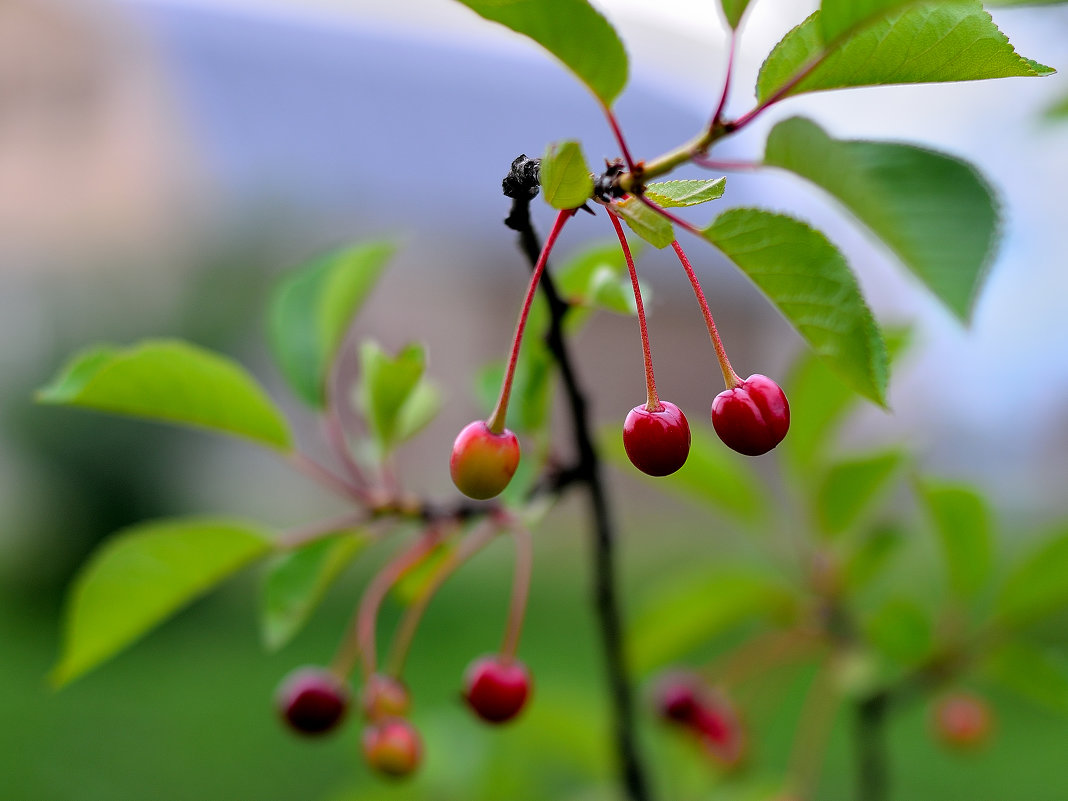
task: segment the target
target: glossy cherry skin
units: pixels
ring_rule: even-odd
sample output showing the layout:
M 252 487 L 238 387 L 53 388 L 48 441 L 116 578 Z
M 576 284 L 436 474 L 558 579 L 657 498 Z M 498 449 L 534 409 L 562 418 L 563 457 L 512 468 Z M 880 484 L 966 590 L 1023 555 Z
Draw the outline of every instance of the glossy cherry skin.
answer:
M 656 476 L 670 475 L 682 467 L 688 456 L 690 445 L 690 430 L 685 416 L 677 406 L 669 402 L 661 401 L 659 411 L 649 411 L 644 405 L 633 408 L 626 417 L 623 428 L 623 442 L 627 455 L 636 468 L 649 475 Z
M 409 713 L 411 703 L 410 694 L 406 686 L 399 680 L 393 677 L 382 674 L 373 674 L 367 681 L 361 695 L 361 703 L 364 713 L 368 719 L 375 721 L 391 717 L 404 717 Z
M 422 756 L 422 743 L 417 731 L 410 723 L 402 718 L 386 718 L 368 726 L 363 732 L 362 741 L 362 751 L 367 764 L 377 772 L 388 777 L 399 778 L 412 774 L 419 766 Z
M 714 427 L 723 442 L 737 452 L 750 456 L 761 455 L 771 450 L 782 441 L 788 431 L 790 418 L 789 405 L 784 393 L 775 382 L 763 375 L 754 374 L 737 387 L 723 391 L 714 400 L 711 407 L 711 418 Z
M 662 680 L 656 691 L 655 702 L 659 715 L 668 722 L 684 729 L 696 738 L 707 754 L 724 767 L 729 768 L 739 765 L 744 755 L 746 741 L 745 730 L 733 706 L 726 696 L 705 686 L 697 675 L 683 673 L 669 675 Z
M 984 700 L 973 695 L 961 692 L 957 692 L 940 698 L 935 704 L 932 711 L 932 721 L 937 736 L 945 744 L 956 749 L 971 749 L 983 745 L 987 740 L 993 728 L 990 708 Z
M 497 724 L 511 720 L 522 710 L 530 694 L 532 683 L 530 673 L 522 662 L 515 660 L 505 662 L 499 656 L 480 658 L 471 664 L 465 674 L 464 698 L 473 711 L 485 721 Z
M 472 499 L 483 500 L 495 497 L 507 486 L 517 469 L 520 457 L 520 448 L 516 435 L 506 428 L 499 434 L 493 434 L 485 421 L 478 420 L 465 426 L 455 439 L 450 461 L 450 472 L 455 485 L 463 493 Z
M 277 703 L 281 716 L 295 731 L 309 735 L 322 734 L 335 728 L 343 718 L 349 705 L 349 691 L 342 681 L 332 673 L 319 667 L 305 667 L 292 672 L 283 682 L 278 691 Z

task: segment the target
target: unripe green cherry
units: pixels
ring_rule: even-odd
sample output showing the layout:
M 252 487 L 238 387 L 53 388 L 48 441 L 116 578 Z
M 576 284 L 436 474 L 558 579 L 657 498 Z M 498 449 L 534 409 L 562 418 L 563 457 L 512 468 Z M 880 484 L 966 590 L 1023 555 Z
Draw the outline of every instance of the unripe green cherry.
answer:
M 520 446 L 514 433 L 505 428 L 500 434 L 493 433 L 485 421 L 479 420 L 466 425 L 458 435 L 454 443 L 450 461 L 450 472 L 455 485 L 463 493 L 472 499 L 483 500 L 495 497 L 508 485 L 518 466 L 520 455 Z
M 410 723 L 402 718 L 388 718 L 370 725 L 364 730 L 362 738 L 362 750 L 368 765 L 378 773 L 391 778 L 403 778 L 414 772 L 419 766 L 422 756 L 422 743 L 417 731 Z

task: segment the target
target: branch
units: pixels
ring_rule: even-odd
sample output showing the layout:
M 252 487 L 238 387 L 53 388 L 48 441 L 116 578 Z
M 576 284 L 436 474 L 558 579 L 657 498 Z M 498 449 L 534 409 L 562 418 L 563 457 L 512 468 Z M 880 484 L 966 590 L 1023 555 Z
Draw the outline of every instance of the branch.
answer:
M 601 464 L 593 444 L 586 399 L 575 372 L 563 331 L 563 323 L 570 307 L 558 294 L 549 272 L 545 269 L 539 283 L 549 308 L 550 320 L 546 343 L 558 365 L 572 423 L 574 442 L 579 457 L 573 479 L 586 487 L 594 529 L 594 603 L 600 626 L 610 693 L 615 717 L 615 742 L 621 778 L 627 797 L 630 801 L 650 801 L 651 795 L 637 748 L 633 694 L 625 662 L 620 607 L 616 591 L 615 531 L 601 475 Z M 533 268 L 541 249 L 529 215 L 529 203 L 537 194 L 537 162 L 521 155 L 513 162 L 511 171 L 504 182 L 504 193 L 513 200 L 506 225 L 519 233 L 519 245 Z

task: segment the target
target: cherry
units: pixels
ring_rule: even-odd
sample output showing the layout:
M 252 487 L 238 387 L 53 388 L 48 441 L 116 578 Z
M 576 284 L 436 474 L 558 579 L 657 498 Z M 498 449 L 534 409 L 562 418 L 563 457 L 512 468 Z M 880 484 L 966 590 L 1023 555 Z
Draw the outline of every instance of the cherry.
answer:
M 717 395 L 711 406 L 711 419 L 717 433 L 727 446 L 744 455 L 755 456 L 763 454 L 774 448 L 785 436 L 789 427 L 789 404 L 782 390 L 774 381 L 760 374 L 754 374 L 740 384 Z
M 398 679 L 382 674 L 373 674 L 367 681 L 361 696 L 361 702 L 364 713 L 370 720 L 375 721 L 390 717 L 403 717 L 409 712 L 411 701 L 409 691 L 405 685 Z
M 992 713 L 985 700 L 967 693 L 957 692 L 945 696 L 937 701 L 932 711 L 932 720 L 936 734 L 942 742 L 948 746 L 959 749 L 968 749 L 980 746 L 988 739 L 992 729 Z
M 316 667 L 305 667 L 292 672 L 282 683 L 277 694 L 277 704 L 281 715 L 294 730 L 303 734 L 313 735 L 327 732 L 336 727 L 345 715 L 349 701 L 349 692 L 342 680 L 328 670 Z
M 650 411 L 646 405 L 634 407 L 626 417 L 623 428 L 623 441 L 626 452 L 634 466 L 645 473 L 654 476 L 664 476 L 672 474 L 682 467 L 687 458 L 691 440 L 689 427 L 685 415 L 675 404 L 660 400 L 658 410 Z
M 531 676 L 523 663 L 517 660 L 506 661 L 498 656 L 480 658 L 471 664 L 465 674 L 464 698 L 473 711 L 484 720 L 491 723 L 503 723 L 515 717 L 523 708 L 531 692 Z
M 520 455 L 519 443 L 514 433 L 505 428 L 500 434 L 493 433 L 485 421 L 477 420 L 465 426 L 455 439 L 450 461 L 450 470 L 453 481 L 459 490 L 469 497 L 478 500 L 485 500 L 496 496 L 508 485 L 518 466 Z
M 669 722 L 685 725 L 691 725 L 699 711 L 700 701 L 695 681 L 692 677 L 683 675 L 671 675 L 664 679 L 657 688 L 655 699 L 655 706 L 660 717 Z
M 422 744 L 417 731 L 408 721 L 398 717 L 389 717 L 370 725 L 364 730 L 362 738 L 362 748 L 364 757 L 368 765 L 377 772 L 389 777 L 398 778 L 410 775 L 419 767 L 422 755 Z

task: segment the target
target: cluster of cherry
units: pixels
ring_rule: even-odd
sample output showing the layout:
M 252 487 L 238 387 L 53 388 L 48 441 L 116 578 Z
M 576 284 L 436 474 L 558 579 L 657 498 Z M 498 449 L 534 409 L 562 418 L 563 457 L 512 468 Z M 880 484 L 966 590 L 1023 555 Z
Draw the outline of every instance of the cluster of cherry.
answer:
M 361 694 L 360 708 L 367 721 L 362 738 L 362 751 L 368 765 L 381 774 L 392 777 L 405 777 L 417 769 L 422 759 L 422 745 L 418 732 L 407 719 L 411 704 L 410 692 L 399 679 L 380 673 L 369 676 Z M 277 698 L 279 713 L 294 731 L 306 735 L 319 735 L 336 729 L 345 717 L 350 705 L 350 693 L 346 681 L 335 672 L 324 668 L 306 667 L 292 672 L 280 686 Z M 466 671 L 463 697 L 476 715 L 489 723 L 500 724 L 515 718 L 523 708 L 531 692 L 531 679 L 527 668 L 518 660 L 493 656 L 477 659 Z
M 574 211 L 561 211 L 532 274 L 513 339 L 511 353 L 497 405 L 488 420 L 477 420 L 464 427 L 454 441 L 450 463 L 452 479 L 461 492 L 474 499 L 484 500 L 497 496 L 510 482 L 519 464 L 520 448 L 517 436 L 504 425 L 526 320 L 550 252 L 563 226 Z M 789 429 L 789 405 L 781 388 L 771 379 L 758 373 L 743 380 L 731 367 L 699 281 L 678 241 L 671 243 L 688 277 L 702 311 L 727 388 L 711 402 L 711 422 L 725 445 L 749 457 L 765 454 L 781 442 Z M 645 313 L 633 257 L 615 210 L 606 205 L 629 269 L 642 342 L 647 388 L 647 403 L 633 408 L 624 420 L 623 442 L 630 461 L 641 471 L 654 476 L 666 476 L 682 468 L 690 449 L 690 429 L 684 413 L 674 404 L 660 399 L 656 389 Z

